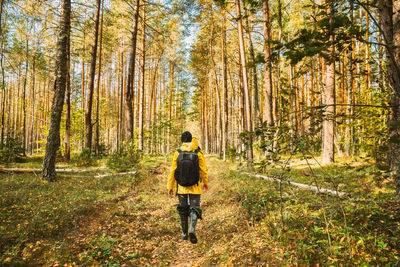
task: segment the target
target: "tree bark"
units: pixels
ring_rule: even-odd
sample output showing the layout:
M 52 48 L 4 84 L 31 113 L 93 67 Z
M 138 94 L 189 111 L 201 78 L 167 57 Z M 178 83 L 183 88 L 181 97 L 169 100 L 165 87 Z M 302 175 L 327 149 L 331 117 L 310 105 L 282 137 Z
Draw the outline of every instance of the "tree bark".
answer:
M 26 44 L 26 53 L 25 72 L 23 90 L 22 104 L 23 106 L 23 134 L 22 132 L 23 143 L 24 155 L 26 155 L 27 146 L 26 133 L 26 92 L 27 80 L 29 65 L 28 57 L 29 53 L 29 40 L 27 35 Z
M 169 110 L 168 121 L 169 119 L 168 126 L 167 146 L 167 153 L 171 152 L 170 151 L 170 147 L 171 139 L 170 141 L 172 130 L 172 121 L 171 123 L 172 117 L 172 103 L 174 84 L 174 67 L 175 63 L 172 61 L 170 61 L 169 64 Z
M 67 51 L 67 65 L 66 96 L 66 106 L 65 137 L 65 147 L 64 156 L 67 162 L 68 161 L 70 160 L 70 151 L 71 143 L 70 145 L 71 133 L 71 106 L 70 102 L 71 98 L 71 81 L 70 77 L 71 67 L 71 57 L 70 46 L 70 42 L 68 42 Z M 70 40 L 70 35 L 69 38 Z
M 250 103 L 250 91 L 248 86 L 248 82 L 245 51 L 243 34 L 242 17 L 241 13 L 240 0 L 235 0 L 236 8 L 236 14 L 238 18 L 238 28 L 239 42 L 239 46 L 241 61 L 241 67 L 243 75 L 243 85 L 245 97 L 245 108 L 246 120 L 247 142 L 246 146 L 247 154 L 247 166 L 252 168 L 253 161 L 252 132 L 251 114 Z
M 133 141 L 134 137 L 134 112 L 133 108 L 134 98 L 134 89 L 135 69 L 136 47 L 137 39 L 138 23 L 140 0 L 135 0 L 135 8 L 133 17 L 132 38 L 132 43 L 130 55 L 129 69 L 127 85 L 125 95 L 125 101 L 128 118 L 127 119 L 127 128 L 128 134 L 127 141 L 129 142 Z
M 99 151 L 100 147 L 99 143 L 100 141 L 100 120 L 99 116 L 100 98 L 100 83 L 101 79 L 102 61 L 102 56 L 103 36 L 103 25 L 104 5 L 104 1 L 101 1 L 101 9 L 100 30 L 100 41 L 99 56 L 98 73 L 97 78 L 96 99 L 96 118 L 95 139 L 95 151 L 96 155 L 99 155 Z
M 263 23 L 264 39 L 264 58 L 265 62 L 264 69 L 264 85 L 265 97 L 264 112 L 265 120 L 268 126 L 273 126 L 274 123 L 273 118 L 273 102 L 272 104 L 273 98 L 272 75 L 271 52 L 270 44 L 271 38 L 271 26 L 269 4 L 269 0 L 267 0 L 263 3 L 264 25 Z
M 141 92 L 139 108 L 139 134 L 138 138 L 139 144 L 139 150 L 143 150 L 143 140 L 144 118 L 145 108 L 144 110 L 145 100 L 145 67 L 146 57 L 145 59 L 146 51 L 146 35 L 145 30 L 146 32 L 146 27 L 145 14 L 146 16 L 145 6 L 143 6 L 143 15 L 142 20 L 143 18 L 142 39 L 142 58 L 141 73 L 142 77 Z
M 4 54 L 5 48 L 4 50 L 5 44 L 5 38 L 3 37 L 1 41 L 2 41 L 1 46 L 1 59 L 0 64 L 2 76 L 2 88 L 0 88 L 2 92 L 2 102 L 1 113 L 2 111 L 1 120 L 2 124 L 1 125 L 1 142 L 0 142 L 3 146 L 4 142 L 5 120 L 5 108 L 6 90 L 5 77 L 4 58 Z M 3 6 L 3 0 L 1 3 L 1 9 Z M 0 25 L 1 23 L 1 11 L 0 13 Z M 0 33 L 2 36 L 1 26 L 0 28 Z
M 92 117 L 92 108 L 94 89 L 94 82 L 96 67 L 97 52 L 99 32 L 99 21 L 101 4 L 101 0 L 97 0 L 96 9 L 96 13 L 94 25 L 95 26 L 94 35 L 94 41 L 92 49 L 91 58 L 90 74 L 89 87 L 85 117 L 85 147 L 91 151 L 92 145 L 92 134 L 93 130 Z
M 67 53 L 70 33 L 71 0 L 62 0 L 62 15 L 60 21 L 59 35 L 57 44 L 56 65 L 56 70 L 55 91 L 52 106 L 50 127 L 47 139 L 46 149 L 44 158 L 42 171 L 43 179 L 50 181 L 55 181 L 56 177 L 55 162 L 56 158 L 56 154 L 60 144 L 60 125 L 65 94 L 66 82 L 68 74 L 67 63 L 68 57 Z
M 0 33 L 2 33 L 2 17 L 4 4 L 5 0 L 0 0 Z
M 334 3 L 329 3 L 327 12 L 329 17 L 330 29 L 330 36 L 329 40 L 330 44 L 329 50 L 329 54 L 331 57 L 326 64 L 326 84 L 325 89 L 323 94 L 324 104 L 327 105 L 325 109 L 325 115 L 323 119 L 323 157 L 322 164 L 329 164 L 334 162 L 334 143 L 335 121 L 335 60 L 334 35 L 333 31 L 334 23 Z
M 227 66 L 226 45 L 226 12 L 224 11 L 222 22 L 222 27 L 221 31 L 222 35 L 222 71 L 223 79 L 222 77 L 223 83 L 223 134 L 222 138 L 223 154 L 223 158 L 224 162 L 226 159 L 227 151 L 227 147 L 228 125 L 228 97 L 227 76 Z
M 400 168 L 399 164 L 400 160 L 400 144 L 397 143 L 400 138 L 400 58 L 400 13 L 400 0 L 383 0 L 379 2 L 378 9 L 382 20 L 383 36 L 385 41 L 388 60 L 387 71 L 389 80 L 390 98 L 391 111 L 389 116 L 388 131 L 389 142 L 388 143 L 387 162 L 391 169 L 394 175 L 399 176 L 400 174 Z
M 249 47 L 250 55 L 252 62 L 252 73 L 253 79 L 252 79 L 254 91 L 254 110 L 255 114 L 254 114 L 256 122 L 255 126 L 260 127 L 262 124 L 260 113 L 259 102 L 258 79 L 257 67 L 256 63 L 254 50 L 251 33 L 250 24 L 249 22 L 247 9 L 245 9 L 246 19 L 246 29 L 249 42 Z
M 32 99 L 31 108 L 31 120 L 30 139 L 30 154 L 32 155 L 34 150 L 33 146 L 34 138 L 34 125 L 35 119 L 34 121 L 35 115 L 35 86 L 36 66 L 36 50 L 33 54 L 32 74 L 32 80 L 31 95 Z

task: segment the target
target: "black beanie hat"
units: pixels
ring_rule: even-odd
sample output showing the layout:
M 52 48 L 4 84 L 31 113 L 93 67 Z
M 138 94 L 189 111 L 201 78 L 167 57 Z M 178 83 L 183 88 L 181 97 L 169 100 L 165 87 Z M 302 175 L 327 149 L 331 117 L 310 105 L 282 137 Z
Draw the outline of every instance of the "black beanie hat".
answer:
M 181 138 L 181 142 L 191 142 L 192 140 L 192 134 L 188 131 L 186 131 L 182 133 Z

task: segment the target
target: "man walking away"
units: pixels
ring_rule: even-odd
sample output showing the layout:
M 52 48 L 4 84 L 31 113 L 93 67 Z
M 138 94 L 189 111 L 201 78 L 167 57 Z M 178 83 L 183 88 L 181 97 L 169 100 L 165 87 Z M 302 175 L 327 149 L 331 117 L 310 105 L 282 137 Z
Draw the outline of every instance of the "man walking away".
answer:
M 168 194 L 173 197 L 174 188 L 179 201 L 177 208 L 181 220 L 182 232 L 182 239 L 185 240 L 189 239 L 191 243 L 195 244 L 197 241 L 195 230 L 197 219 L 202 219 L 202 212 L 200 208 L 200 197 L 202 193 L 202 187 L 206 192 L 208 189 L 208 184 L 207 167 L 204 155 L 199 146 L 198 140 L 192 137 L 191 132 L 185 131 L 181 136 L 182 145 L 175 153 L 173 159 L 170 173 L 168 179 Z M 189 216 L 190 218 L 190 227 L 189 224 Z

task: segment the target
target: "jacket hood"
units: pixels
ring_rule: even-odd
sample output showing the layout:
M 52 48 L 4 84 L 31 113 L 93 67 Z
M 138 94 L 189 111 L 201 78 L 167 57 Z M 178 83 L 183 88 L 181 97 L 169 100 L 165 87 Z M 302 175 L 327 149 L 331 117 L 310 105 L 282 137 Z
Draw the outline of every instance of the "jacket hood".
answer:
M 180 148 L 183 151 L 193 151 L 197 149 L 199 147 L 199 143 L 197 139 L 193 137 L 191 142 L 187 142 L 183 143 L 182 144 Z

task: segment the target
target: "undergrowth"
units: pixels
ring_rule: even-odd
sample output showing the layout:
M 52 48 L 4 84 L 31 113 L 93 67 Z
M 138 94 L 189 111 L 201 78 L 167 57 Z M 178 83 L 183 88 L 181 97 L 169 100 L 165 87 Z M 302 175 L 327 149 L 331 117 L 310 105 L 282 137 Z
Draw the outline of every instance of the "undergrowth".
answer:
M 19 264 L 41 264 L 37 260 L 43 257 L 44 250 L 48 252 L 56 240 L 64 238 L 67 233 L 79 228 L 84 220 L 91 218 L 115 200 L 129 192 L 138 181 L 139 175 L 117 176 L 111 176 L 99 178 L 94 178 L 95 173 L 59 174 L 56 182 L 48 183 L 33 174 L 0 174 L 1 187 L 0 192 L 0 262 L 12 265 Z
M 354 194 L 342 199 L 328 195 L 317 195 L 313 192 L 282 184 L 282 197 L 279 183 L 270 182 L 233 171 L 226 175 L 225 180 L 228 184 L 223 197 L 238 202 L 246 213 L 250 224 L 264 234 L 265 242 L 278 245 L 283 255 L 282 259 L 286 264 L 329 265 L 394 265 L 399 263 L 400 237 L 400 204 L 398 200 L 394 199 L 393 190 L 382 191 L 372 193 L 375 183 L 365 175 L 369 167 L 331 166 L 323 169 L 314 168 L 318 180 L 325 186 L 332 185 L 332 178 L 334 183 L 340 184 L 343 189 Z M 301 169 L 289 169 L 282 175 L 282 168 L 270 168 L 267 173 L 285 180 L 295 180 L 312 184 L 314 180 L 311 174 Z

